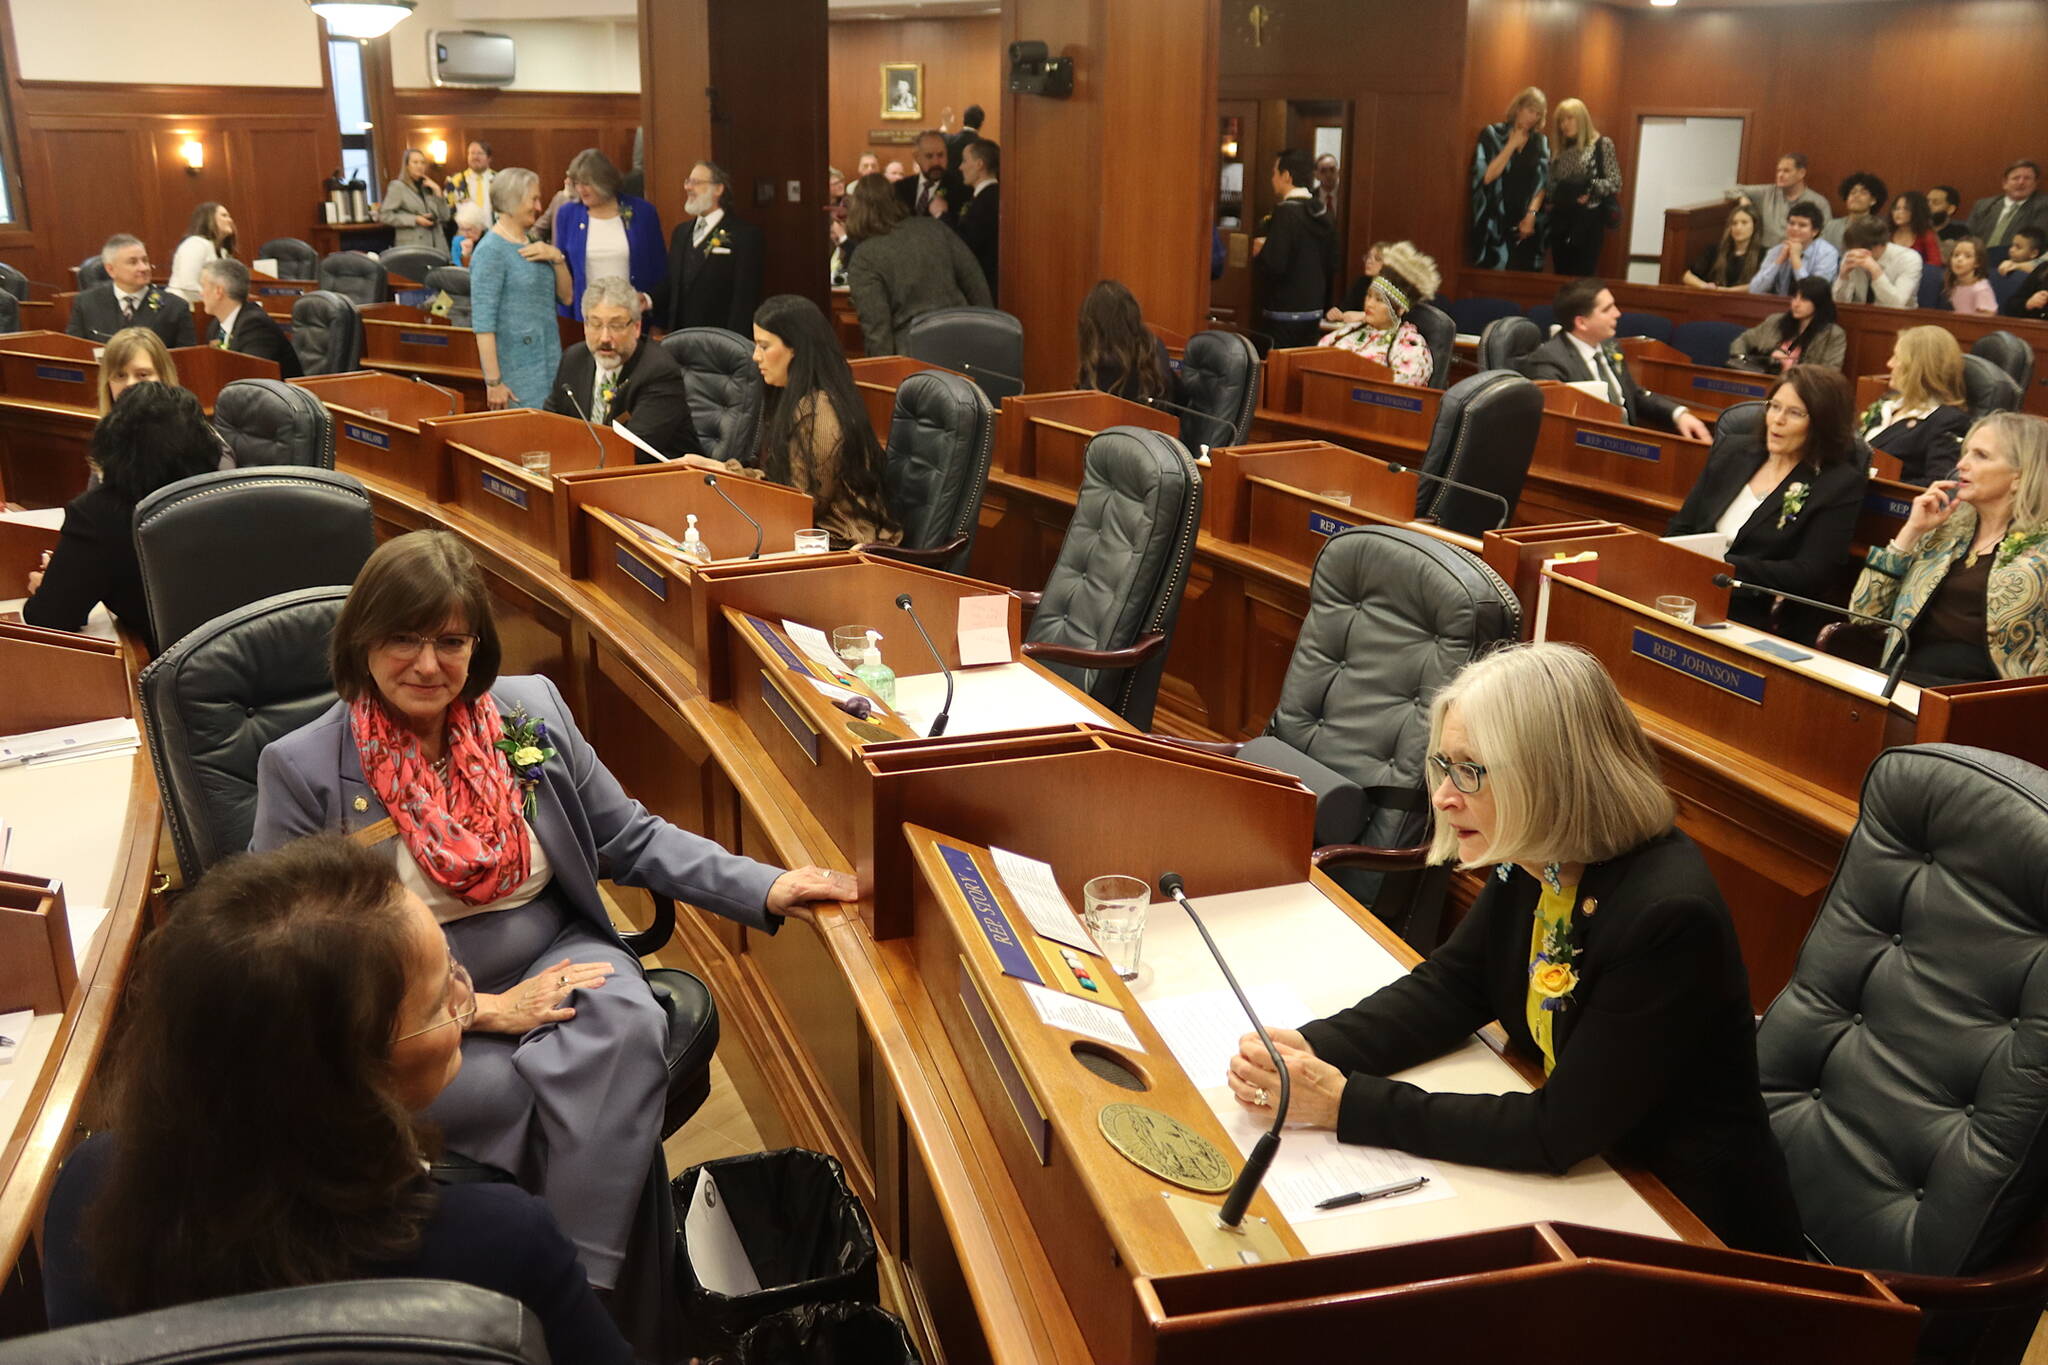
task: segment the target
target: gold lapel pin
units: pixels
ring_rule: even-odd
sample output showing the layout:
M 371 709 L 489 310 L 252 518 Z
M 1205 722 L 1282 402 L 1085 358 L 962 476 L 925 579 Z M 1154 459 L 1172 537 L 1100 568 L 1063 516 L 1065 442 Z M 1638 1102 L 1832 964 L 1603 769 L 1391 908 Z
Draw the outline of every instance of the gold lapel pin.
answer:
M 354 799 L 353 806 L 355 811 L 359 813 L 368 811 L 368 803 L 366 798 L 359 796 Z

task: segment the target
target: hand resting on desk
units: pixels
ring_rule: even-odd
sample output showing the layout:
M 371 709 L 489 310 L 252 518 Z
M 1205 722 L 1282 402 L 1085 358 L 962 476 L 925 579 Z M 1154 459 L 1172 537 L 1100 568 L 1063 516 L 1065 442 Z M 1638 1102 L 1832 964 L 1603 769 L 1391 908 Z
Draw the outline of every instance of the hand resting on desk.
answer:
M 1303 1036 L 1296 1030 L 1268 1027 L 1268 1033 L 1288 1068 L 1292 1086 L 1288 1116 L 1289 1123 L 1334 1129 L 1346 1080 L 1344 1073 L 1318 1058 Z M 1248 1112 L 1268 1119 L 1279 1092 L 1279 1077 L 1257 1032 L 1242 1035 L 1237 1053 L 1230 1059 L 1228 1082 L 1236 1101 Z M 1265 1103 L 1260 1103 L 1260 1091 L 1265 1091 Z
M 766 900 L 766 910 L 807 923 L 815 923 L 815 910 L 820 903 L 851 903 L 858 899 L 857 883 L 850 874 L 814 866 L 807 866 L 786 871 L 771 885 Z

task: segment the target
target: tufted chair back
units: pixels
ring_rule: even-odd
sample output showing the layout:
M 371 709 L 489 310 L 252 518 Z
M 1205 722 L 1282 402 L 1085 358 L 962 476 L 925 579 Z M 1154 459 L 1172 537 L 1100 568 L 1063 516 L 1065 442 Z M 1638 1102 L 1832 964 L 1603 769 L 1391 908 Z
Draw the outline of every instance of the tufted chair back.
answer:
M 992 308 L 959 307 L 934 310 L 914 318 L 899 338 L 901 354 L 972 377 L 994 404 L 1022 391 L 1021 377 L 1024 363 L 1022 324 L 1014 315 Z
M 1202 489 L 1199 469 L 1185 447 L 1169 435 L 1136 427 L 1110 427 L 1089 440 L 1074 514 L 1026 635 L 1026 645 L 1049 644 L 1094 651 L 1127 650 L 1148 634 L 1164 637 L 1146 658 L 1129 667 L 1095 667 L 1046 659 L 1040 661 L 1140 729 L 1149 729 L 1160 679 L 1184 589 L 1201 516 Z
M 884 501 L 903 532 L 903 549 L 949 551 L 939 568 L 964 574 L 972 548 L 992 456 L 994 415 L 989 399 L 977 385 L 961 375 L 927 369 L 908 376 L 897 388 L 885 458 Z
M 1967 407 L 1973 420 L 1994 412 L 2018 411 L 2024 396 L 2012 375 L 2000 364 L 1984 355 L 1972 352 L 1963 356 Z
M 1762 1019 L 1757 1038 L 1761 1083 L 1774 1130 L 1787 1158 L 1807 1236 L 1831 1260 L 1861 1268 L 1943 1276 L 1969 1275 L 1997 1257 L 2021 1227 L 2041 1219 L 2048 1182 L 2048 837 L 2048 773 L 2011 756 L 1955 745 L 1923 744 L 1884 751 L 1866 773 L 1858 818 L 1789 982 Z
M 265 241 L 255 254 L 258 259 L 276 260 L 279 279 L 306 281 L 317 279 L 317 271 L 320 258 L 316 249 L 301 239 L 286 237 Z
M 242 469 L 264 465 L 289 465 L 333 469 L 335 454 L 332 420 L 326 406 L 309 391 L 278 379 L 243 379 L 225 385 L 215 400 L 213 424 L 234 455 L 235 466 Z
M 1524 316 L 1514 315 L 1497 319 L 1487 324 L 1480 336 L 1478 351 L 1479 370 L 1511 370 L 1517 368 L 1521 360 L 1542 344 L 1541 330 Z
M 1238 333 L 1208 329 L 1189 338 L 1178 370 L 1183 389 L 1182 406 L 1194 411 L 1180 414 L 1182 443 L 1191 450 L 1243 444 L 1248 438 L 1260 388 L 1263 364 L 1251 339 Z
M 344 294 L 324 289 L 304 294 L 292 304 L 291 342 L 306 376 L 346 373 L 358 369 L 363 346 L 363 327 L 356 303 Z
M 352 1280 L 233 1296 L 81 1325 L 0 1344 L 0 1365 L 281 1365 L 286 1362 L 320 1365 L 343 1361 L 374 1365 L 545 1365 L 549 1358 L 539 1318 L 517 1300 L 467 1284 L 421 1279 Z
M 358 251 L 343 251 L 330 254 L 319 262 L 316 278 L 322 289 L 342 294 L 360 306 L 388 302 L 391 297 L 386 267 L 380 260 Z
M 1540 428 L 1543 406 L 1541 391 L 1521 374 L 1505 370 L 1485 370 L 1458 382 L 1445 393 L 1421 468 L 1444 477 L 1491 490 L 1506 499 L 1509 516 L 1518 500 Z M 1445 528 L 1476 536 L 1503 523 L 1503 511 L 1498 503 L 1424 479 L 1418 481 L 1416 508 L 1418 518 L 1430 517 Z
M 422 285 L 432 270 L 450 264 L 448 252 L 426 247 L 398 247 L 381 253 L 379 261 L 386 273 Z
M 26 301 L 30 296 L 30 282 L 27 276 L 17 268 L 4 262 L 0 262 L 0 290 L 20 301 Z
M 100 253 L 96 252 L 80 263 L 77 272 L 77 287 L 80 292 L 86 291 L 103 284 L 109 283 L 110 277 Z
M 1428 302 L 1415 304 L 1406 316 L 1406 320 L 1414 325 L 1431 352 L 1433 364 L 1429 387 L 1443 389 L 1449 386 L 1457 327 L 1451 316 Z
M 660 343 L 682 368 L 694 428 L 704 448 L 699 453 L 714 459 L 733 459 L 750 466 L 757 462 L 764 397 L 764 384 L 753 359 L 751 341 L 720 327 L 691 327 L 669 333 Z
M 2035 350 L 2028 342 L 2010 331 L 2000 330 L 1991 332 L 1980 338 L 1970 348 L 1970 354 L 1981 356 L 2000 366 L 2014 379 L 2023 397 L 2032 386 L 2036 364 Z
M 451 326 L 471 327 L 473 315 L 470 272 L 467 267 L 443 264 L 428 272 L 424 284 L 430 295 L 447 293 L 451 300 L 447 320 Z
M 20 301 L 11 293 L 0 290 L 0 333 L 13 333 L 21 330 L 19 317 Z
M 190 885 L 218 859 L 247 849 L 253 829 L 258 759 L 264 746 L 318 718 L 335 700 L 328 664 L 328 641 L 349 589 L 338 585 L 298 590 L 266 598 L 207 621 L 158 655 L 144 670 L 139 683 L 146 735 L 185 884 Z

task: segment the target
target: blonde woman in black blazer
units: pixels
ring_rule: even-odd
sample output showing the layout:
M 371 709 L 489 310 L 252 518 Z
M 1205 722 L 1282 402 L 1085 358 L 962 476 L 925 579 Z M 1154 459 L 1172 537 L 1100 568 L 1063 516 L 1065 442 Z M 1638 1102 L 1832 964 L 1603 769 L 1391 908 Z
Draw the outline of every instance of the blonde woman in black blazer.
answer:
M 1848 380 L 1838 370 L 1798 364 L 1777 378 L 1766 400 L 1761 438 L 1718 437 L 1702 474 L 1665 533 L 1676 536 L 1718 531 L 1731 537 L 1724 556 L 1737 578 L 1760 586 L 1807 596 L 1825 596 L 1844 580 L 1850 544 L 1868 480 L 1867 458 L 1860 455 L 1851 431 L 1852 395 Z M 1769 627 L 1770 594 L 1737 592 L 1730 604 L 1730 617 L 1761 629 Z

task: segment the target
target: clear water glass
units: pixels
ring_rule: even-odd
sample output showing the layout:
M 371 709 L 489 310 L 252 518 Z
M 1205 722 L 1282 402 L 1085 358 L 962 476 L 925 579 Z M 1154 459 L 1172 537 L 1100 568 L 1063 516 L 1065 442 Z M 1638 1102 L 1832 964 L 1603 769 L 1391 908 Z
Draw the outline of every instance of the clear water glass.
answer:
M 1130 876 L 1109 875 L 1091 879 L 1083 888 L 1084 922 L 1120 979 L 1132 981 L 1139 973 L 1143 937 L 1150 900 L 1150 888 L 1144 881 Z

